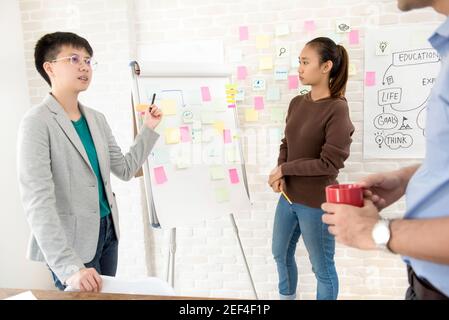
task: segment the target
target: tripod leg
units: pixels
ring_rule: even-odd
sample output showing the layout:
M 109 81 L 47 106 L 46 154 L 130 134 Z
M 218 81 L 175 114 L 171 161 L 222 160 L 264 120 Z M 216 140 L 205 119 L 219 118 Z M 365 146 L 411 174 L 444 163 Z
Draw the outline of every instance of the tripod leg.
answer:
M 250 281 L 252 289 L 253 292 L 256 300 L 258 300 L 258 297 L 254 283 L 247 261 L 246 257 L 240 238 L 238 228 L 235 221 L 234 216 L 233 214 L 230 214 L 230 218 L 233 226 L 234 231 L 238 241 L 240 249 L 245 265 Z

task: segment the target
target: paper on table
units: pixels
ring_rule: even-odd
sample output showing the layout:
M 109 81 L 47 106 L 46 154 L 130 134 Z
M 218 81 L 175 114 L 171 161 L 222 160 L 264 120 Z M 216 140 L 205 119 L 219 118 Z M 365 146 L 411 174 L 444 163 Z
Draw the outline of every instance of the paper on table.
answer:
M 31 291 L 26 291 L 10 297 L 3 299 L 6 300 L 38 300 Z
M 169 286 L 169 284 L 162 280 L 154 277 L 143 278 L 139 279 L 134 279 L 130 280 L 123 278 L 105 276 L 101 275 L 102 281 L 102 286 L 101 293 L 112 293 L 135 294 L 156 295 L 160 295 L 175 296 L 176 294 L 172 287 Z M 79 291 L 72 288 L 73 287 L 68 286 L 64 291 L 70 292 Z

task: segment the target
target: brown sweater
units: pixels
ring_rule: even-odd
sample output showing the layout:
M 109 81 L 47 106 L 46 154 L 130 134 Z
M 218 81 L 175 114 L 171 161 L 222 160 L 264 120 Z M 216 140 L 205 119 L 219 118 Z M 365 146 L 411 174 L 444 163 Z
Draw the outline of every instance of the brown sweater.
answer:
M 345 98 L 326 98 L 313 101 L 309 93 L 303 96 L 297 96 L 290 103 L 286 120 L 285 135 L 281 142 L 278 164 L 285 179 L 286 185 L 286 194 L 293 202 L 303 204 L 310 207 L 319 208 L 325 200 L 325 189 L 327 185 L 338 183 L 336 179 L 340 169 L 344 167 L 344 162 L 349 156 L 354 127 L 350 119 L 348 106 Z

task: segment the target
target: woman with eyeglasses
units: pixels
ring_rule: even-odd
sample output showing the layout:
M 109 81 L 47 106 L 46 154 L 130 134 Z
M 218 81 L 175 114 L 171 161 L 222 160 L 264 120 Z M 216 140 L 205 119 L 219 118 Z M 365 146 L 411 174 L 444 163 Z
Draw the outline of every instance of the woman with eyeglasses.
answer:
M 19 131 L 18 148 L 18 171 L 21 196 L 27 219 L 31 229 L 31 236 L 27 255 L 30 260 L 45 262 L 51 271 L 56 287 L 63 291 L 68 285 L 81 291 L 100 291 L 102 282 L 99 275 L 114 276 L 117 268 L 119 229 L 117 205 L 110 181 L 110 172 L 123 180 L 130 180 L 148 157 L 159 136 L 154 130 L 161 120 L 162 112 L 154 105 L 147 110 L 144 117 L 144 124 L 128 153 L 123 154 L 114 137 L 104 115 L 78 102 L 78 94 L 88 89 L 96 63 L 93 57 L 93 51 L 87 40 L 73 33 L 55 32 L 42 37 L 35 46 L 35 65 L 38 72 L 50 86 L 50 91 L 40 104 L 30 109 L 22 119 Z

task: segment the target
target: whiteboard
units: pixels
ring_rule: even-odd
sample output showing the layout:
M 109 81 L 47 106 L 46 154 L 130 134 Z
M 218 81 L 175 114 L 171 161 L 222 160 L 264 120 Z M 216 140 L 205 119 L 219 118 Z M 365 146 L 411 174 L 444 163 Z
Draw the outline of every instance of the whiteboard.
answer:
M 233 103 L 228 103 L 226 88 L 230 78 L 228 73 L 223 72 L 215 73 L 209 68 L 203 71 L 192 66 L 190 72 L 185 66 L 177 68 L 172 66 L 154 65 L 150 68 L 148 73 L 143 67 L 141 75 L 135 78 L 136 84 L 134 96 L 142 103 L 151 104 L 152 94 L 156 93 L 155 104 L 162 108 L 165 114 L 162 121 L 156 129 L 160 136 L 149 157 L 144 175 L 147 199 L 152 202 L 149 208 L 151 225 L 166 228 L 174 228 L 182 226 L 193 226 L 207 219 L 220 217 L 224 215 L 235 214 L 250 208 L 248 185 L 240 141 L 240 135 L 235 108 L 229 107 Z M 183 131 L 172 141 L 167 133 L 177 132 L 182 127 Z M 204 97 L 202 88 L 208 88 Z M 160 176 L 161 168 L 164 174 Z M 172 109 L 175 104 L 175 113 Z
M 440 68 L 440 58 L 427 40 L 437 27 L 437 25 L 421 25 L 407 28 L 390 28 L 368 29 L 366 33 L 365 46 L 365 75 L 364 98 L 364 158 L 424 158 L 425 152 L 425 130 L 426 104 Z

